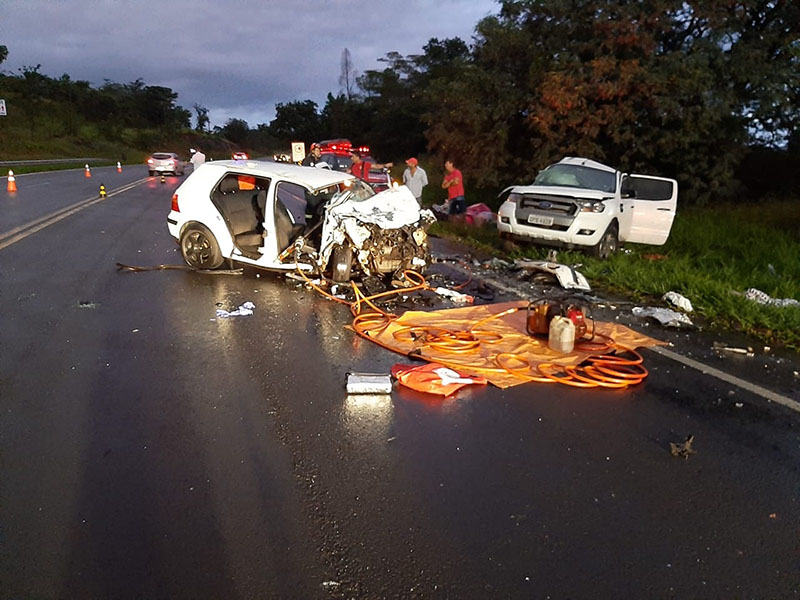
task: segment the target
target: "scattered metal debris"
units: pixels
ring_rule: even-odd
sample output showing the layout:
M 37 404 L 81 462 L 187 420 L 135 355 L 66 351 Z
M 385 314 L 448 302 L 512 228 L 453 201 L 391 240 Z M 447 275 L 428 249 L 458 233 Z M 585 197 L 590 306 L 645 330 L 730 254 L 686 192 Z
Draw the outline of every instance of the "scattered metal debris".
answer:
M 186 265 L 177 265 L 163 264 L 151 266 L 133 266 L 117 262 L 116 265 L 118 270 L 122 271 L 135 272 L 162 270 L 176 270 L 191 271 L 204 274 L 221 275 L 239 275 L 243 274 L 243 268 L 231 269 L 200 269 Z
M 688 316 L 684 314 L 671 309 L 654 307 L 633 307 L 632 311 L 634 315 L 642 317 L 650 317 L 655 319 L 664 326 L 671 327 L 686 327 L 684 326 L 694 327 L 694 324 Z
M 669 291 L 662 296 L 662 299 L 667 302 L 688 313 L 693 312 L 693 307 L 690 300 L 678 293 L 673 291 Z
M 726 344 L 722 342 L 713 342 L 713 348 L 716 352 L 721 353 L 730 353 L 746 355 L 748 357 L 754 357 L 754 351 L 752 347 L 743 348 L 739 347 L 731 347 Z
M 255 303 L 248 301 L 240 305 L 235 311 L 229 311 L 219 308 L 216 311 L 216 316 L 220 318 L 226 318 L 240 316 L 249 316 L 254 313 Z
M 516 260 L 515 265 L 519 268 L 526 271 L 532 270 L 547 273 L 555 277 L 561 287 L 571 290 L 590 291 L 591 287 L 585 277 L 572 266 L 554 262 L 542 261 Z
M 346 390 L 348 394 L 390 394 L 392 390 L 392 383 L 390 375 L 367 373 L 346 373 Z
M 77 306 L 79 308 L 91 309 L 95 309 L 99 307 L 99 303 L 97 303 L 89 301 L 80 301 Z
M 697 453 L 692 447 L 694 436 L 690 434 L 683 443 L 678 443 L 670 442 L 670 450 L 672 455 L 681 457 L 687 459 L 692 454 Z
M 744 293 L 744 297 L 749 300 L 754 301 L 760 304 L 779 307 L 796 306 L 800 306 L 800 301 L 793 298 L 785 298 L 779 299 L 773 298 L 764 292 L 755 288 L 749 288 Z

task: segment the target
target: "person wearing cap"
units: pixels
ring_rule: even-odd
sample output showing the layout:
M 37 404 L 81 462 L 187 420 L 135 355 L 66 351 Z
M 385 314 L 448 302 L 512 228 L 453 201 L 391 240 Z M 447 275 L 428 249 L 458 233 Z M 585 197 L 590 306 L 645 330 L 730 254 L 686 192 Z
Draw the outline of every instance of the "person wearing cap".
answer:
M 312 143 L 311 145 L 309 154 L 306 155 L 301 164 L 304 166 L 314 166 L 321 161 L 321 149 L 318 143 Z
M 466 212 L 466 205 L 463 178 L 461 171 L 455 168 L 453 161 L 448 159 L 444 164 L 446 173 L 442 183 L 442 189 L 447 189 L 448 193 L 449 215 L 459 215 Z
M 382 164 L 378 163 L 371 163 L 367 161 L 363 161 L 361 155 L 361 151 L 351 151 L 352 164 L 350 169 L 350 173 L 362 180 L 368 181 L 368 176 L 370 169 L 388 169 L 392 167 L 394 163 L 386 163 Z
M 428 185 L 428 180 L 426 172 L 418 165 L 418 161 L 414 156 L 405 161 L 407 166 L 403 174 L 402 181 L 412 193 L 421 207 L 421 199 L 424 186 Z

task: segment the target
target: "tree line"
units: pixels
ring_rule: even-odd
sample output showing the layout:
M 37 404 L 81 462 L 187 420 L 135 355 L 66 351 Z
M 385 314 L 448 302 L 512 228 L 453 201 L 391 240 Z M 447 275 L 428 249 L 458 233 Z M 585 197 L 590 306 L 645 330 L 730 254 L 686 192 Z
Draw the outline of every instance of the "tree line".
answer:
M 585 156 L 628 171 L 660 174 L 680 180 L 682 200 L 700 203 L 741 194 L 742 164 L 758 148 L 776 148 L 796 155 L 800 147 L 800 3 L 789 0 L 575 0 L 500 0 L 498 13 L 478 21 L 471 44 L 457 38 L 429 40 L 420 53 L 406 56 L 391 51 L 380 59 L 384 67 L 357 75 L 348 50 L 343 51 L 339 95 L 329 93 L 324 106 L 302 99 L 277 104 L 273 121 L 252 128 L 242 119 L 229 119 L 224 126 L 209 130 L 208 109 L 194 104 L 195 132 L 221 137 L 244 148 L 262 149 L 295 141 L 312 142 L 331 137 L 347 137 L 359 144 L 369 144 L 378 158 L 395 160 L 427 152 L 438 159 L 453 158 L 471 185 L 489 188 L 530 181 L 538 170 L 566 155 Z M 76 135 L 84 124 L 101 124 L 105 132 L 137 147 L 147 147 L 149 139 L 124 139 L 133 129 L 140 138 L 191 128 L 192 112 L 176 104 L 177 94 L 167 87 L 145 85 L 141 79 L 124 85 L 107 81 L 96 89 L 67 75 L 54 79 L 41 74 L 38 66 L 21 68 L 17 74 L 0 74 L 0 90 L 21 99 L 31 131 L 40 126 L 55 134 Z M 8 51 L 0 45 L 0 64 Z

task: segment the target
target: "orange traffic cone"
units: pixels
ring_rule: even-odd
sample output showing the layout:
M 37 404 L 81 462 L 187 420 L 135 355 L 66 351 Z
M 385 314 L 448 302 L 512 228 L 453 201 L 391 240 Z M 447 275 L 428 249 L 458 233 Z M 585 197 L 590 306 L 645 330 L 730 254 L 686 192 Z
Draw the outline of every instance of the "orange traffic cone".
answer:
M 87 178 L 91 178 L 91 173 L 88 164 L 86 164 L 85 167 L 85 177 Z
M 17 192 L 17 187 L 15 182 L 15 178 L 12 170 L 9 170 L 8 174 L 7 183 L 7 192 Z
M 121 163 L 119 162 L 117 162 L 116 169 L 117 167 L 117 172 L 121 173 L 122 171 Z

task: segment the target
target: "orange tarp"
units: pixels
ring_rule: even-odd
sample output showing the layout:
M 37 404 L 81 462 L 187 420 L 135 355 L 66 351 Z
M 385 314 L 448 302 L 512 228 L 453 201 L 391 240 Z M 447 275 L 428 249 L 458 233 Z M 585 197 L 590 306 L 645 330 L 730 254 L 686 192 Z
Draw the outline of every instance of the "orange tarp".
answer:
M 567 354 L 560 354 L 548 348 L 546 339 L 529 336 L 526 331 L 526 313 L 527 300 L 426 312 L 420 311 L 409 311 L 393 321 L 382 331 L 368 335 L 373 340 L 402 354 L 415 352 L 428 361 L 439 362 L 476 376 L 482 376 L 501 389 L 530 381 L 517 376 L 498 365 L 496 358 L 498 354 L 506 353 L 514 355 L 534 367 L 539 363 L 546 362 L 568 365 L 582 363 L 589 355 L 597 353 L 590 351 L 577 351 Z M 626 348 L 649 347 L 666 344 L 619 324 L 595 321 L 595 332 L 609 337 L 617 344 Z M 480 341 L 474 349 L 454 352 L 452 348 L 437 348 L 426 341 L 424 331 L 435 333 L 442 330 L 453 332 L 472 332 L 472 337 Z M 521 309 L 492 319 L 503 312 L 514 308 Z M 514 365 L 517 369 L 525 363 L 517 360 Z

